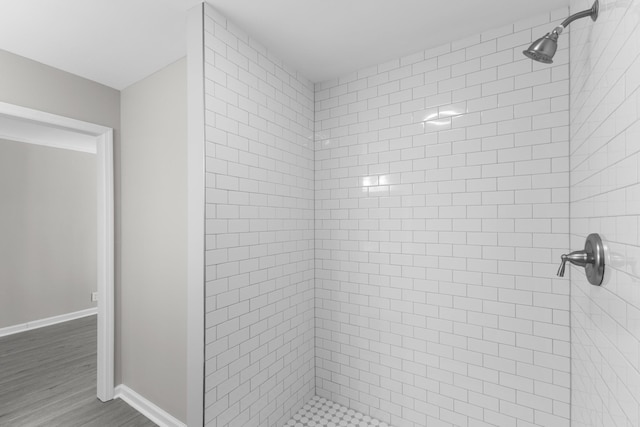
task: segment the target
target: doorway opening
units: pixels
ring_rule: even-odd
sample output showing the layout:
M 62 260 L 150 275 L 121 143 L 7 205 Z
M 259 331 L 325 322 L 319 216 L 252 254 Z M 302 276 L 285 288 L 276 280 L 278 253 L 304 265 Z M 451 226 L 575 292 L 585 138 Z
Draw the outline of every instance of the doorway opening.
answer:
M 94 153 L 96 157 L 97 235 L 97 291 L 98 295 L 97 348 L 97 396 L 102 402 L 114 399 L 114 206 L 113 183 L 113 130 L 107 127 L 15 105 L 0 102 L 0 139 Z

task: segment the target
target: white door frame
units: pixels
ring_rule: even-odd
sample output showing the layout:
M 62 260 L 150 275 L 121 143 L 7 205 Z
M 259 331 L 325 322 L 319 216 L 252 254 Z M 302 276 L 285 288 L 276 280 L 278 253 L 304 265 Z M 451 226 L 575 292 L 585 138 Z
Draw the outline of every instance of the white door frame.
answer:
M 97 348 L 97 397 L 103 402 L 114 398 L 114 204 L 113 181 L 113 130 L 107 127 L 11 104 L 0 102 L 0 118 L 20 124 L 27 124 L 46 128 L 56 131 L 71 132 L 82 135 L 78 143 L 87 147 L 77 147 L 81 151 L 96 153 L 97 203 L 97 281 L 98 303 Z M 8 127 L 0 127 L 0 138 L 23 142 L 68 148 L 48 143 L 46 137 L 39 141 L 34 141 L 34 133 L 26 131 L 24 126 Z

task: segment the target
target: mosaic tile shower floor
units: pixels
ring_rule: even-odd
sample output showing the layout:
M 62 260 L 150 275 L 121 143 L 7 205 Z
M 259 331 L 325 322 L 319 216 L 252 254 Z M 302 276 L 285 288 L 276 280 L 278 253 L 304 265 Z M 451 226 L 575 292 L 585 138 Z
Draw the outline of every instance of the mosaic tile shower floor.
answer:
M 321 397 L 316 396 L 308 402 L 294 415 L 292 419 L 285 424 L 285 427 L 388 427 L 392 427 L 385 423 L 365 415 Z

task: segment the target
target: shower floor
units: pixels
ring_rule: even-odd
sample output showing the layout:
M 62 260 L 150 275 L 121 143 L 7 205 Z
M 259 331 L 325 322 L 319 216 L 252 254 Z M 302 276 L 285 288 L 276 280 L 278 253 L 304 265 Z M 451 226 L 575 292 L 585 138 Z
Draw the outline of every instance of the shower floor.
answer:
M 391 427 L 386 423 L 365 415 L 321 397 L 315 396 L 308 402 L 294 415 L 292 419 L 285 424 L 285 427 L 318 427 L 322 426 L 331 427 Z

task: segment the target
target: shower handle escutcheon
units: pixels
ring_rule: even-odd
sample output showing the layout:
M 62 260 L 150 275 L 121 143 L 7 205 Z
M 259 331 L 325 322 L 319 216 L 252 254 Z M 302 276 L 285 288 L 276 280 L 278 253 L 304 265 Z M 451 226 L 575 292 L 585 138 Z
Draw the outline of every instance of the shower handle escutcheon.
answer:
M 584 250 L 576 251 L 561 256 L 561 264 L 557 273 L 558 276 L 563 277 L 567 261 L 575 265 L 585 268 L 585 272 L 590 284 L 598 286 L 601 285 L 603 280 L 605 263 L 604 248 L 602 241 L 599 235 L 594 233 L 589 235 L 586 240 Z

